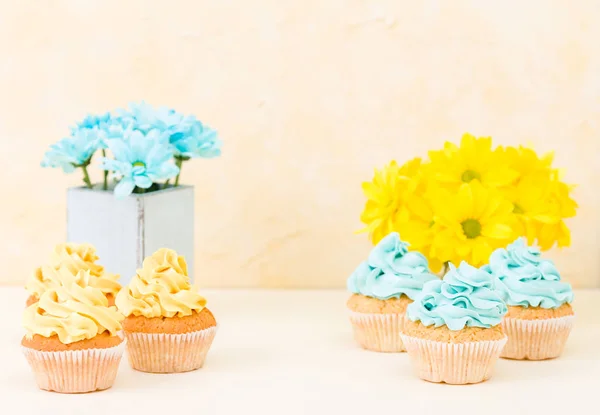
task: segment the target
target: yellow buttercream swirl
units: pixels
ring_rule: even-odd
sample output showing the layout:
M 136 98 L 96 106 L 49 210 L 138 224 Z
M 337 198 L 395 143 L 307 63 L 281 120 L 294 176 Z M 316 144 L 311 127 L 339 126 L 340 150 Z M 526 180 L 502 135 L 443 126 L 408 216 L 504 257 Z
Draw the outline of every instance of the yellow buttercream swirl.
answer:
M 125 317 L 113 306 L 108 308 L 108 302 L 104 293 L 99 289 L 88 285 L 91 276 L 88 271 L 79 271 L 77 275 L 72 275 L 67 268 L 63 267 L 57 273 L 60 282 L 54 287 L 44 292 L 37 303 L 33 304 L 26 309 L 23 316 L 23 325 L 27 331 L 27 336 L 30 337 L 36 334 L 46 337 L 57 335 L 63 344 L 67 344 L 91 338 L 106 331 L 114 336 L 122 328 L 120 323 Z
M 80 270 L 88 270 L 92 276 L 102 276 L 104 272 L 103 266 L 95 263 L 99 258 L 96 253 L 96 249 L 93 245 L 85 243 L 81 244 L 71 243 L 64 243 L 56 246 L 52 255 L 50 264 L 56 268 L 60 267 L 61 265 L 66 266 L 76 273 Z
M 105 272 L 103 266 L 94 263 L 98 259 L 95 248 L 89 244 L 78 244 L 68 243 L 57 245 L 53 253 L 51 261 L 49 265 L 37 268 L 27 282 L 25 287 L 30 293 L 38 298 L 46 291 L 60 285 L 60 280 L 57 280 L 57 273 L 60 268 L 65 268 L 70 271 L 72 275 L 76 275 L 81 269 L 89 272 L 89 285 L 99 289 L 105 294 L 112 294 L 114 297 L 120 290 L 122 286 L 118 283 L 119 275 Z
M 161 248 L 152 255 L 144 260 L 142 268 L 138 270 L 136 275 L 127 287 L 123 288 L 116 297 L 116 304 L 119 310 L 125 315 L 143 316 L 148 318 L 159 317 L 190 316 L 194 310 L 199 311 L 203 309 L 207 301 L 193 289 L 187 271 L 187 265 L 184 258 L 171 249 Z
M 26 283 L 25 288 L 39 299 L 44 292 L 60 285 L 62 280 L 67 276 L 73 277 L 73 273 L 68 268 L 62 267 L 58 269 L 51 266 L 43 266 L 37 268 Z

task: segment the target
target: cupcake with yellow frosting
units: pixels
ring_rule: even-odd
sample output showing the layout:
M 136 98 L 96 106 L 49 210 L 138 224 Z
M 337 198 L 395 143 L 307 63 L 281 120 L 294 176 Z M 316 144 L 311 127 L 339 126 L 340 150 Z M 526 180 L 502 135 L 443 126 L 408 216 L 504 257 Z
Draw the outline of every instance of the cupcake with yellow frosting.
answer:
M 195 370 L 202 367 L 209 349 L 215 336 L 217 327 L 213 314 L 205 306 L 207 301 L 193 289 L 188 274 L 185 259 L 172 250 L 163 248 L 144 260 L 142 267 L 128 285 L 119 292 L 116 299 L 116 306 L 126 317 L 123 323 L 130 365 L 136 370 L 155 373 L 175 373 Z
M 573 292 L 569 284 L 561 280 L 560 274 L 552 261 L 542 258 L 539 248 L 527 246 L 525 239 L 521 238 L 511 244 L 493 252 L 487 265 L 482 267 L 496 279 L 496 290 L 508 304 L 508 313 L 503 321 L 503 326 L 508 336 L 508 342 L 502 353 L 502 358 L 540 360 L 555 358 L 561 355 L 574 323 L 574 313 L 571 303 L 573 299 Z
M 489 379 L 492 375 L 494 367 L 507 340 L 501 325 L 502 319 L 507 312 L 507 308 L 501 297 L 494 291 L 494 282 L 488 273 L 462 262 L 458 269 L 450 263 L 450 269 L 443 279 L 426 283 L 421 294 L 407 309 L 408 320 L 403 328 L 402 339 L 418 376 L 427 381 L 454 384 L 478 383 Z
M 64 393 L 81 393 L 107 389 L 113 385 L 124 348 L 123 339 L 118 335 L 123 317 L 114 306 L 109 307 L 105 294 L 99 289 L 89 285 L 90 276 L 88 271 L 80 271 L 74 276 L 64 267 L 57 272 L 57 284 L 43 293 L 38 301 L 26 308 L 23 317 L 23 324 L 27 332 L 21 343 L 23 351 L 34 373 L 37 384 L 41 389 Z
M 405 321 L 406 308 L 420 292 L 426 282 L 440 279 L 429 272 L 427 259 L 421 253 L 408 251 L 408 244 L 400 240 L 398 233 L 391 233 L 379 242 L 370 253 L 368 259 L 361 264 L 348 279 L 347 286 L 352 295 L 347 302 L 355 339 L 360 346 L 369 350 L 381 352 L 404 352 L 405 348 L 400 337 L 400 333 Z
M 106 296 L 110 305 L 114 305 L 115 298 L 121 287 L 118 281 L 119 275 L 109 273 L 104 270 L 104 267 L 95 263 L 99 259 L 96 254 L 96 250 L 91 244 L 83 244 L 65 243 L 56 246 L 53 253 L 49 264 L 37 268 L 27 282 L 26 287 L 30 294 L 27 300 L 27 307 L 37 301 L 45 291 L 54 287 L 59 284 L 56 280 L 56 271 L 60 268 L 65 268 L 75 275 L 81 270 L 89 272 L 89 284 L 94 287 L 100 289 Z

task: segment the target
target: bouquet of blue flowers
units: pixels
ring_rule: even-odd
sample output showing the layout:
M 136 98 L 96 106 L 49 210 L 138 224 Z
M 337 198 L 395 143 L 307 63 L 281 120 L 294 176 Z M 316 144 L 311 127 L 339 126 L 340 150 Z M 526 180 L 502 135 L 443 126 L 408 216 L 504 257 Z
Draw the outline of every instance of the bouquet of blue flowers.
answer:
M 88 188 L 93 188 L 87 169 L 96 151 L 101 151 L 100 168 L 104 170 L 103 190 L 109 189 L 109 174 L 116 185 L 113 192 L 119 199 L 133 193 L 143 193 L 169 187 L 173 178 L 173 186 L 178 186 L 183 163 L 193 158 L 212 158 L 220 155 L 222 143 L 215 130 L 208 127 L 191 115 L 187 116 L 165 107 L 155 108 L 146 103 L 131 103 L 126 110 L 119 110 L 101 115 L 89 115 L 73 127 L 69 136 L 52 145 L 46 153 L 42 162 L 43 167 L 62 168 L 65 173 L 70 173 L 81 167 L 84 176 L 83 181 Z M 107 150 L 112 156 L 108 157 Z

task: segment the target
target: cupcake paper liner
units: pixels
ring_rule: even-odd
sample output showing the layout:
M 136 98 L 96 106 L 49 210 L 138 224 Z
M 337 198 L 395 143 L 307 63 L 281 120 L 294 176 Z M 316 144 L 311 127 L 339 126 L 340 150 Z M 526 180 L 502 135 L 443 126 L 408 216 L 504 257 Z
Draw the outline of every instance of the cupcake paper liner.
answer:
M 483 382 L 492 376 L 495 364 L 499 357 L 502 349 L 507 341 L 506 337 L 500 340 L 490 341 L 481 341 L 461 343 L 447 343 L 401 335 L 403 341 L 416 373 L 421 378 L 427 381 L 452 384 L 467 384 Z
M 180 334 L 146 333 L 124 331 L 128 343 L 127 347 L 129 363 L 135 370 L 154 373 L 175 373 L 191 371 L 202 367 L 217 330 L 217 326 L 195 332 Z
M 406 351 L 400 336 L 406 318 L 404 314 L 371 314 L 349 311 L 349 317 L 352 324 L 355 339 L 361 347 L 370 350 L 380 352 L 402 352 Z
M 528 320 L 513 318 L 504 318 L 502 323 L 504 331 L 508 337 L 508 341 L 506 346 L 502 352 L 501 357 L 505 358 L 523 360 L 541 360 L 555 358 L 561 355 L 574 323 L 574 315 L 540 320 Z
M 23 352 L 34 373 L 36 381 L 40 389 L 62 393 L 84 393 L 107 389 L 112 386 L 116 377 L 119 365 L 125 346 L 125 340 L 120 344 L 111 348 L 97 349 L 87 349 L 63 351 L 40 351 L 26 347 L 22 347 Z

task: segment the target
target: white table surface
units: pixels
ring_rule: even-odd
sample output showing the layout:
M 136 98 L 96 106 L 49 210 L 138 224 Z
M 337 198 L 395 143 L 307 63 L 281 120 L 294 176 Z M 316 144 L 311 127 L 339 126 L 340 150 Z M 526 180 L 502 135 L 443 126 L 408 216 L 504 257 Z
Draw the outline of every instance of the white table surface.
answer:
M 414 376 L 406 354 L 382 354 L 362 350 L 354 343 L 344 304 L 348 294 L 342 291 L 216 291 L 203 291 L 220 327 L 204 368 L 194 372 L 172 375 L 149 374 L 133 371 L 124 357 L 114 386 L 107 391 L 78 395 L 64 395 L 38 390 L 19 345 L 23 332 L 20 319 L 26 295 L 22 288 L 0 288 L 0 314 L 3 318 L 3 331 L 0 337 L 0 414 L 34 413 L 43 415 L 54 414 L 191 414 L 334 414 L 407 413 L 467 414 L 472 413 L 515 415 L 530 413 L 543 415 L 587 412 L 595 413 L 600 392 L 600 290 L 577 291 L 574 306 L 578 317 L 563 357 L 554 360 L 538 362 L 498 360 L 494 377 L 483 384 L 464 386 L 427 383 Z

